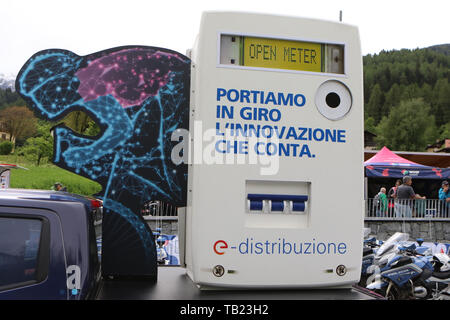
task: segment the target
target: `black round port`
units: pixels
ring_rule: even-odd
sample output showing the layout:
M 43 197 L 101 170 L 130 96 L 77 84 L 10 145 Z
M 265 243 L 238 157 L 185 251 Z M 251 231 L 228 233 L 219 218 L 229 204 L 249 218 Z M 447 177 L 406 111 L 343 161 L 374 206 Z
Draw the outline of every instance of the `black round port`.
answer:
M 339 95 L 334 92 L 330 92 L 326 97 L 326 102 L 329 107 L 334 108 L 338 107 L 340 104 L 340 99 Z

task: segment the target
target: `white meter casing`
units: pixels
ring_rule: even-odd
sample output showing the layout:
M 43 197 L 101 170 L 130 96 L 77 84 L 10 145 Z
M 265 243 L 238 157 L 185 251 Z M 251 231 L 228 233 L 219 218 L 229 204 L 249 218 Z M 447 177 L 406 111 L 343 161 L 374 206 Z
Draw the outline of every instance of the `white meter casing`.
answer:
M 349 287 L 360 279 L 363 234 L 363 94 L 362 61 L 358 28 L 341 23 L 285 16 L 229 12 L 205 12 L 202 17 L 199 35 L 192 50 L 190 125 L 191 142 L 189 151 L 188 198 L 186 214 L 186 265 L 188 276 L 201 287 L 254 288 L 274 288 Z

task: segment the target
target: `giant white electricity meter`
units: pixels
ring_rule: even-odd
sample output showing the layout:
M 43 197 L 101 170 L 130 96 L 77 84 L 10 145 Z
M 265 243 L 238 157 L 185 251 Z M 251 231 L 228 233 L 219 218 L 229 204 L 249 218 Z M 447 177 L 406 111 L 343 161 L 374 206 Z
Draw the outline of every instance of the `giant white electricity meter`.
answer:
M 199 35 L 191 52 L 192 66 L 191 74 L 190 131 L 191 136 L 186 227 L 186 269 L 191 279 L 201 287 L 241 287 L 245 288 L 290 287 L 348 287 L 359 280 L 362 251 L 363 209 L 363 107 L 362 63 L 358 28 L 341 23 L 274 15 L 225 12 L 205 12 L 202 17 Z

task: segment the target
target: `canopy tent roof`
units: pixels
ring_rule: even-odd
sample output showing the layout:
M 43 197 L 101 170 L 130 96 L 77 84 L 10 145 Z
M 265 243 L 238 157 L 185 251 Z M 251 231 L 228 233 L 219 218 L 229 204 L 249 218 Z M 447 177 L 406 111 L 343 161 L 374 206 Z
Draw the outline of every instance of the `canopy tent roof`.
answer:
M 368 160 L 364 162 L 364 165 L 378 165 L 393 166 L 416 167 L 427 167 L 425 166 L 406 159 L 402 157 L 397 155 L 385 146 L 381 150 Z
M 395 154 L 400 156 L 406 159 L 423 165 L 442 168 L 450 168 L 450 153 L 434 152 L 419 152 L 399 151 L 395 151 Z M 364 161 L 368 160 L 381 150 L 372 150 L 364 149 Z
M 383 147 L 379 152 L 365 162 L 364 163 L 366 175 L 368 177 L 402 178 L 403 176 L 408 175 L 414 178 L 431 179 L 439 179 L 444 180 L 450 178 L 450 169 L 432 167 L 419 164 L 401 157 L 397 155 L 386 147 Z

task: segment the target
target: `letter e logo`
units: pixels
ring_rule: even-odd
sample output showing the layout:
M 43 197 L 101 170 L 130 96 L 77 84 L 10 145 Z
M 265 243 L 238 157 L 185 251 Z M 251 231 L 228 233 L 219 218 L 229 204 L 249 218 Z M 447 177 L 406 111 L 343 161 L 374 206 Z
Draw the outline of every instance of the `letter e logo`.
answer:
M 224 249 L 228 248 L 228 246 L 226 242 L 222 240 L 219 240 L 214 243 L 213 249 L 215 253 L 219 255 L 222 255 L 226 252 L 216 250 L 219 249 Z

